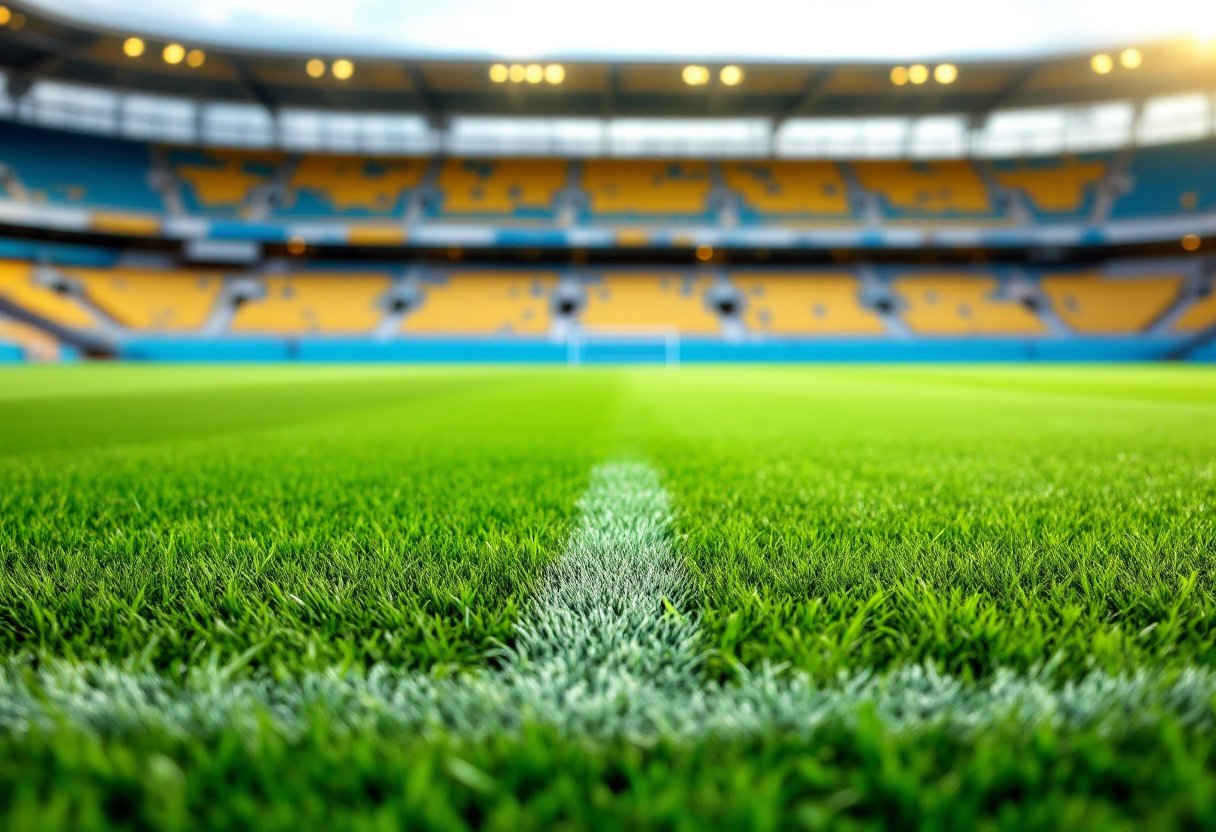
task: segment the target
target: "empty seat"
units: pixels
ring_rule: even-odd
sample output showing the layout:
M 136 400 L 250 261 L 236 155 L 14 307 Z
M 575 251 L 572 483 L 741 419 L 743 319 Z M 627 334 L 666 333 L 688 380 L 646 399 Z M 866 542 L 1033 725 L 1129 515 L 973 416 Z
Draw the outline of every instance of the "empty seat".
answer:
M 283 204 L 276 209 L 277 214 L 301 216 L 390 216 L 403 213 L 408 193 L 420 185 L 425 174 L 428 161 L 424 159 L 381 159 L 364 157 L 312 155 L 301 159 L 287 182 Z
M 857 162 L 852 164 L 862 188 L 879 196 L 884 212 L 892 218 L 908 217 L 923 218 L 946 217 L 991 217 L 996 215 L 985 184 L 968 161 L 957 160 L 932 162 L 911 161 Z
M 744 220 L 803 218 L 844 218 L 853 214 L 848 197 L 848 189 L 839 167 L 833 162 L 768 161 L 724 163 L 722 167 L 725 184 L 741 196 L 740 215 Z
M 79 281 L 85 294 L 92 303 L 124 327 L 147 330 L 195 330 L 205 324 L 223 284 L 223 277 L 215 273 L 136 269 L 72 269 L 65 270 L 66 275 Z
M 246 300 L 238 310 L 229 328 L 238 332 L 288 333 L 369 333 L 381 319 L 383 311 L 376 303 L 391 285 L 388 275 L 303 273 L 289 277 L 270 276 L 260 279 L 266 291 L 264 297 Z
M 849 273 L 794 273 L 768 274 L 743 272 L 732 275 L 731 282 L 740 289 L 745 299 L 743 313 L 748 328 L 754 331 L 783 335 L 824 335 L 881 334 L 886 330 L 877 314 L 862 304 L 859 295 L 860 286 L 856 278 Z
M 436 181 L 436 187 L 440 193 L 440 200 L 433 213 L 455 216 L 518 217 L 551 218 L 555 215 L 557 195 L 567 185 L 568 163 L 563 160 L 539 159 L 452 159 L 445 163 Z
M 913 276 L 901 276 L 893 282 L 892 288 L 905 304 L 899 315 L 914 332 L 922 334 L 953 335 L 984 334 L 1000 335 L 1033 334 L 1047 332 L 1044 323 L 1018 300 L 998 297 L 999 282 L 994 277 L 975 274 L 921 274 Z
M 685 275 L 678 273 L 648 273 L 618 272 L 605 274 L 601 280 L 586 287 L 586 304 L 579 319 L 585 327 L 611 329 L 674 329 L 685 334 L 714 334 L 720 331 L 719 321 L 707 304 L 705 294 L 714 282 L 711 278 Z
M 65 327 L 86 328 L 94 326 L 95 322 L 92 315 L 69 296 L 36 283 L 34 279 L 34 267 L 27 262 L 11 261 L 0 261 L 0 296 L 28 312 Z
M 426 285 L 422 303 L 404 318 L 401 328 L 404 333 L 436 335 L 534 335 L 548 333 L 551 320 L 551 293 L 558 277 L 552 272 L 504 272 L 471 270 L 450 274 L 445 283 Z
M 1181 332 L 1195 332 L 1207 329 L 1216 325 L 1216 290 L 1206 296 L 1195 300 L 1174 323 L 1173 328 Z
M 273 152 L 181 149 L 174 148 L 167 151 L 171 168 L 182 184 L 182 199 L 188 211 L 207 213 L 236 213 L 247 204 L 254 188 L 271 183 L 277 175 L 285 159 L 284 154 Z
M 1143 331 L 1161 316 L 1177 299 L 1183 279 L 1174 275 L 1127 278 L 1108 278 L 1096 273 L 1045 275 L 1041 282 L 1042 289 L 1052 301 L 1056 313 L 1074 331 L 1082 333 L 1131 333 Z
M 1042 219 L 1063 218 L 1082 219 L 1088 216 L 1094 204 L 1098 185 L 1107 172 L 1108 160 L 1104 157 L 1051 157 L 1039 159 L 1007 160 L 996 160 L 992 162 L 994 178 L 1003 186 L 1022 193 L 1035 217 Z
M 702 161 L 588 160 L 583 165 L 582 186 L 588 196 L 588 213 L 601 218 L 706 217 L 710 215 L 708 200 L 712 187 L 707 163 Z

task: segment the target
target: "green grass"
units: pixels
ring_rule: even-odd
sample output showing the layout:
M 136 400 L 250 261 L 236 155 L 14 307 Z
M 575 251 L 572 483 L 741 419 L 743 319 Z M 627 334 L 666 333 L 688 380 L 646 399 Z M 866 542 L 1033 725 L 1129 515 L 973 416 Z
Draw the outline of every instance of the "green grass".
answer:
M 547 562 L 560 554 L 593 465 L 616 456 L 644 459 L 659 469 L 678 509 L 676 548 L 694 576 L 712 676 L 731 680 L 740 667 L 787 663 L 818 678 L 924 662 L 969 680 L 1053 661 L 1062 680 L 1088 672 L 1216 666 L 1216 372 L 1200 368 L 765 368 L 605 371 L 357 368 L 190 368 L 89 366 L 0 369 L 0 655 L 113 662 L 175 674 L 192 665 L 235 662 L 239 674 L 280 676 L 381 662 L 443 673 L 493 662 Z M 174 826 L 173 818 L 205 809 L 211 826 L 353 825 L 411 818 L 425 826 L 478 820 L 514 828 L 564 820 L 572 825 L 649 824 L 655 827 L 877 825 L 1015 828 L 1174 826 L 1212 822 L 1212 739 L 1170 729 L 1118 741 L 1095 736 L 893 737 L 871 724 L 813 741 L 772 738 L 739 748 L 593 747 L 534 735 L 456 751 L 443 741 L 332 737 L 322 726 L 298 748 L 225 739 L 75 737 L 70 730 L 0 742 L 0 808 L 17 828 L 54 827 L 55 812 L 72 812 L 80 825 Z M 159 770 L 185 778 L 175 804 L 156 808 Z M 488 779 L 472 775 L 449 761 L 457 752 Z M 302 761 L 291 778 L 277 775 L 285 760 Z

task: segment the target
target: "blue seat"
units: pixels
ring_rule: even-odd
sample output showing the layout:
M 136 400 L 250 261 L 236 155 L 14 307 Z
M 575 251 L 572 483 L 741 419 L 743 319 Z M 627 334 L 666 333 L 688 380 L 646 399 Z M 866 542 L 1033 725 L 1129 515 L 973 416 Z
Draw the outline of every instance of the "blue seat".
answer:
M 1145 148 L 1137 150 L 1127 171 L 1133 182 L 1132 190 L 1117 201 L 1112 210 L 1111 217 L 1156 216 L 1174 214 L 1187 214 L 1216 208 L 1216 142 L 1206 141 L 1175 145 Z

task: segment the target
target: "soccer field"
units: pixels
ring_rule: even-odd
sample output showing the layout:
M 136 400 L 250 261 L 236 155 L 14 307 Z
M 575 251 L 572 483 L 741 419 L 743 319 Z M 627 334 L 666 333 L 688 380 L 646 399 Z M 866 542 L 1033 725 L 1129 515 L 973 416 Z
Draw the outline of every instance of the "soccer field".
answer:
M 118 828 L 519 828 L 1210 828 L 1216 821 L 1216 372 L 1199 367 L 918 367 L 558 369 L 82 366 L 0 369 L 0 825 L 7 829 Z

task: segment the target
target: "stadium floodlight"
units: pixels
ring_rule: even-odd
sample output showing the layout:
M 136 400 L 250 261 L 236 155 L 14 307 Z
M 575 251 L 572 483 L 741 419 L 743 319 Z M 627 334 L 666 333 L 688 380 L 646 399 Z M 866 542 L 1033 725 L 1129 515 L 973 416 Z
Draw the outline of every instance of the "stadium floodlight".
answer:
M 953 64 L 945 63 L 937 66 L 934 71 L 934 77 L 937 82 L 941 84 L 951 84 L 957 79 L 958 75 L 957 67 Z
M 181 45 L 176 43 L 170 43 L 163 48 L 162 55 L 163 60 L 168 64 L 175 65 L 181 62 L 185 56 L 186 52 L 185 48 Z
M 324 61 L 315 58 L 308 61 L 305 68 L 306 72 L 310 77 L 315 79 L 323 76 L 325 72 L 326 68 Z
M 518 64 L 513 64 L 509 70 L 509 77 L 512 82 L 519 83 L 523 81 L 525 77 L 526 71 L 525 66 Z
M 339 80 L 346 80 L 352 77 L 354 70 L 354 65 L 350 60 L 344 59 L 340 59 L 333 62 L 331 69 L 333 76 Z
M 531 84 L 539 84 L 544 78 L 544 68 L 538 64 L 531 64 L 526 67 L 525 74 L 526 81 Z
M 908 77 L 912 84 L 919 85 L 923 84 L 929 79 L 929 71 L 927 67 L 921 64 L 917 64 L 910 67 L 908 71 Z
M 1093 56 L 1090 63 L 1093 71 L 1097 74 L 1102 75 L 1110 73 L 1113 68 L 1113 61 L 1110 55 L 1102 53 Z
M 706 67 L 697 65 L 689 65 L 684 68 L 682 74 L 683 81 L 688 85 L 694 86 L 703 85 L 709 82 L 710 75 L 709 71 Z
M 123 44 L 123 51 L 129 57 L 134 58 L 139 57 L 145 52 L 145 44 L 143 40 L 137 37 L 128 37 Z
M 10 22 L 12 18 L 12 11 L 6 6 L 0 6 L 0 26 L 7 26 Z
M 902 86 L 908 83 L 909 79 L 909 74 L 908 69 L 902 66 L 897 66 L 892 69 L 890 73 L 890 79 L 893 84 L 898 86 Z
M 199 49 L 191 49 L 186 56 L 186 62 L 190 67 L 197 68 L 202 66 L 205 61 L 205 53 Z
M 722 83 L 728 86 L 734 86 L 739 84 L 743 79 L 743 73 L 740 67 L 732 65 L 721 68 L 719 77 Z
M 565 78 L 565 70 L 563 66 L 559 64 L 550 64 L 545 69 L 545 80 L 549 83 L 555 85 L 561 84 Z
M 1183 237 L 1181 241 L 1182 248 L 1186 251 L 1191 252 L 1197 251 L 1201 245 L 1201 240 L 1197 235 L 1189 234 Z
M 489 76 L 492 82 L 497 83 L 503 83 L 507 81 L 509 77 L 509 69 L 503 64 L 493 64 L 489 70 Z
M 1124 49 L 1120 56 L 1120 62 L 1122 66 L 1128 69 L 1137 69 L 1142 63 L 1142 56 L 1139 50 L 1134 48 Z

